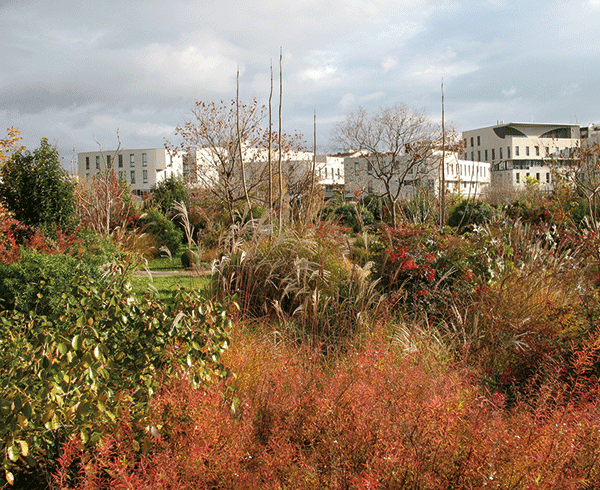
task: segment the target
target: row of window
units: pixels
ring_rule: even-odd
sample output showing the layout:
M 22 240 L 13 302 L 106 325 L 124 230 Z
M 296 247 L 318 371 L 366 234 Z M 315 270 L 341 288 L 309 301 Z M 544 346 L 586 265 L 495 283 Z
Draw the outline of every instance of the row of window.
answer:
M 484 152 L 484 159 L 482 160 L 482 154 L 481 150 L 477 150 L 477 161 L 485 161 L 489 161 L 489 154 L 487 148 Z M 514 150 L 514 156 L 517 157 L 521 156 L 520 153 L 520 147 L 515 145 Z M 533 151 L 536 157 L 540 156 L 540 146 L 534 146 Z M 532 152 L 530 146 L 525 146 L 525 156 L 531 156 Z M 496 160 L 496 150 L 491 148 L 491 159 L 492 161 Z M 503 152 L 503 148 L 499 148 L 499 158 L 501 161 L 504 157 Z M 507 159 L 511 159 L 511 147 L 507 147 Z M 547 158 L 550 154 L 550 149 L 547 145 L 545 148 L 545 155 Z M 475 152 L 471 150 L 470 157 L 471 161 L 475 161 Z M 467 158 L 467 154 L 465 153 L 463 158 Z
M 123 168 L 123 155 L 119 153 L 118 158 L 118 168 Z M 100 170 L 100 156 L 96 154 L 95 159 L 95 168 Z M 109 168 L 111 167 L 112 158 L 111 155 L 106 155 L 106 167 Z M 147 154 L 142 152 L 142 166 L 147 166 Z M 135 155 L 130 153 L 130 167 L 135 167 Z M 90 157 L 88 156 L 84 158 L 86 158 L 86 170 L 90 170 Z
M 319 177 L 322 177 L 324 172 L 324 178 L 334 178 L 336 169 L 332 168 L 330 174 L 327 167 L 324 167 L 326 168 L 319 169 Z M 337 177 L 341 179 L 341 169 L 337 167 Z
M 463 164 L 458 164 L 457 162 L 456 167 L 456 173 L 459 175 L 467 175 L 475 176 L 480 177 L 478 176 L 485 177 L 486 175 L 486 170 L 484 166 L 475 165 L 475 166 Z M 454 164 L 449 164 L 449 171 L 452 175 L 455 169 Z
M 520 172 L 516 172 L 515 175 L 515 183 L 519 184 L 521 181 L 520 176 Z M 550 184 L 550 173 L 546 172 L 545 176 L 546 184 Z M 541 175 L 538 171 L 535 175 L 535 179 L 540 182 Z M 530 177 L 530 173 L 528 172 L 527 171 L 526 176 L 526 177 Z
M 486 176 L 486 172 L 485 167 L 476 165 L 474 169 L 472 165 L 460 164 L 456 163 L 456 173 L 460 175 L 469 175 L 478 177 L 481 176 L 482 178 Z M 358 175 L 360 169 L 360 165 L 357 160 L 354 164 L 354 172 Z M 450 173 L 454 173 L 455 168 L 454 164 L 450 164 L 448 168 Z M 367 161 L 367 173 L 371 175 L 371 163 Z M 412 167 L 407 170 L 407 174 L 412 176 L 414 168 Z M 339 169 L 338 170 L 338 177 L 340 176 Z M 327 172 L 324 176 L 327 177 Z
M 131 169 L 130 174 L 130 184 L 136 184 L 136 171 Z M 143 169 L 142 174 L 143 183 L 148 183 L 148 171 Z M 118 179 L 122 181 L 126 180 L 126 172 L 124 171 L 119 171 L 118 174 Z M 90 177 L 90 173 L 86 173 L 86 178 Z
M 477 146 L 481 146 L 481 137 L 479 136 L 477 136 Z M 474 145 L 474 137 L 471 137 L 470 140 L 470 146 L 473 147 Z M 464 142 L 464 146 L 466 149 L 467 145 L 467 140 L 465 137 Z

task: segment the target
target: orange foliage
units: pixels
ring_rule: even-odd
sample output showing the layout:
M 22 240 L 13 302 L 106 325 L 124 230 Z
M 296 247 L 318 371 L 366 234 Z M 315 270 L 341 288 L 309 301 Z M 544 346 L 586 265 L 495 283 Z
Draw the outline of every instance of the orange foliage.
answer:
M 133 451 L 132 425 L 126 420 L 120 431 L 89 455 L 77 443 L 66 444 L 57 481 L 64 488 L 98 489 L 105 488 L 212 488 L 251 489 L 260 488 L 328 489 L 393 488 L 432 489 L 463 488 L 576 488 L 581 484 L 599 482 L 600 409 L 597 402 L 567 403 L 544 392 L 537 401 L 507 409 L 504 395 L 482 392 L 475 376 L 462 369 L 433 365 L 418 354 L 407 355 L 400 349 L 377 340 L 339 360 L 325 362 L 320 353 L 247 337 L 230 352 L 229 362 L 236 373 L 237 401 L 218 386 L 195 390 L 185 381 L 167 383 L 155 399 L 155 414 L 149 425 L 160 428 L 154 449 L 143 456 Z M 74 487 L 66 486 L 68 472 L 82 460 L 80 479 Z
M 25 146 L 19 145 L 19 141 L 23 139 L 22 138 L 19 131 L 13 127 L 7 128 L 7 138 L 3 139 L 0 139 L 0 168 L 10 157 L 9 153 L 14 152 L 12 153 L 23 151 L 25 150 Z

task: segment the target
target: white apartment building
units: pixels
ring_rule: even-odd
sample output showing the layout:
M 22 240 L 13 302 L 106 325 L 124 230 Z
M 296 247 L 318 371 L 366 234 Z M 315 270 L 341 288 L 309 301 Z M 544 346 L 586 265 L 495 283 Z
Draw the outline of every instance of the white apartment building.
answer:
M 445 170 L 444 179 L 446 193 L 460 193 L 463 197 L 478 198 L 488 188 L 490 181 L 490 163 L 485 162 L 461 160 L 458 154 L 448 151 L 445 155 Z M 392 194 L 396 194 L 401 183 L 401 188 L 399 197 L 403 199 L 411 199 L 420 191 L 424 189 L 438 196 L 440 191 L 442 180 L 441 166 L 442 154 L 441 150 L 435 150 L 427 161 L 422 164 L 408 168 L 400 162 L 394 173 L 399 177 L 392 179 Z M 363 193 L 379 195 L 386 195 L 384 181 L 375 175 L 368 160 L 362 152 L 356 152 L 344 156 L 346 194 L 350 197 Z
M 570 125 L 535 123 L 504 123 L 500 120 L 498 125 L 466 131 L 462 133 L 464 149 L 463 158 L 467 160 L 488 162 L 491 166 L 491 189 L 502 191 L 523 189 L 528 177 L 540 182 L 540 190 L 547 191 L 552 189 L 552 168 L 564 164 L 564 159 L 557 159 L 552 157 L 563 151 L 580 145 L 581 138 L 580 127 L 576 125 Z
M 158 182 L 183 173 L 183 160 L 181 156 L 172 157 L 164 147 L 154 149 L 121 149 L 117 152 L 113 151 L 102 151 L 78 153 L 78 173 L 80 178 L 90 178 L 108 168 L 113 168 L 118 179 L 127 182 L 133 194 L 140 195 L 149 192 Z
M 207 148 L 202 148 L 184 157 L 184 166 L 183 173 L 187 182 L 207 187 L 212 187 L 218 183 L 220 172 L 231 164 L 227 150 L 217 151 Z M 343 158 L 329 155 L 317 155 L 315 161 L 315 171 L 316 183 L 325 187 L 326 193 L 334 188 L 344 186 L 344 167 Z M 282 154 L 282 165 L 285 178 L 288 182 L 293 183 L 299 182 L 309 176 L 313 165 L 313 152 L 294 152 Z M 243 153 L 247 182 L 253 182 L 266 178 L 268 161 L 268 150 L 257 148 L 251 148 L 245 147 Z M 271 158 L 273 172 L 274 176 L 278 170 L 278 154 L 274 151 Z
M 459 154 L 452 152 L 445 153 L 445 167 L 444 180 L 446 193 L 456 193 L 465 198 L 480 198 L 489 188 L 491 180 L 491 164 L 488 162 L 465 160 L 459 158 Z M 439 183 L 436 187 L 436 194 L 439 194 L 439 187 L 441 183 L 442 176 L 440 167 L 438 165 L 438 181 Z M 441 162 L 441 151 L 436 151 L 436 156 Z

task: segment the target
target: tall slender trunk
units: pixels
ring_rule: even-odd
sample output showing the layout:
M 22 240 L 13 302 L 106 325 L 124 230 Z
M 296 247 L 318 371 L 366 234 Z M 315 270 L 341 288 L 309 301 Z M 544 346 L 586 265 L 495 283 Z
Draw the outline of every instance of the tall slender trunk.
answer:
M 313 157 L 311 177 L 311 184 L 309 197 L 308 210 L 308 218 L 312 221 L 312 212 L 314 196 L 315 177 L 316 167 L 316 110 L 314 110 L 314 117 L 313 140 Z
M 442 81 L 441 87 L 442 121 L 442 155 L 441 166 L 440 205 L 440 228 L 443 228 L 445 224 L 445 157 L 445 148 L 446 146 L 445 141 L 446 137 L 445 132 L 445 118 L 444 97 L 444 93 L 443 78 Z
M 278 212 L 279 216 L 279 233 L 281 232 L 283 225 L 283 182 L 282 159 L 282 49 L 280 46 L 280 53 L 279 66 L 280 70 L 279 85 L 279 119 L 278 130 L 279 134 L 278 155 L 279 189 L 279 208 Z
M 245 171 L 245 165 L 242 152 L 241 133 L 240 129 L 239 112 L 239 68 L 238 66 L 237 75 L 237 80 L 236 103 L 236 128 L 237 134 L 238 150 L 241 168 L 241 175 L 244 194 L 251 220 L 253 220 L 253 215 L 252 208 L 247 188 L 246 178 Z
M 269 222 L 270 234 L 272 237 L 273 217 L 273 184 L 272 179 L 273 179 L 272 156 L 272 106 L 273 84 L 273 72 L 272 61 L 270 68 L 271 75 L 270 92 L 268 106 L 269 117 L 268 140 L 268 193 L 269 207 L 268 205 L 269 215 Z

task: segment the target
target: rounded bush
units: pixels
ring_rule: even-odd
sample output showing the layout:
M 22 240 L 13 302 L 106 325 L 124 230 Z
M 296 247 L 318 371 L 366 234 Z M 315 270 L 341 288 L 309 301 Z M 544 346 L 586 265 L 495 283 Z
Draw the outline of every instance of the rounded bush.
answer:
M 172 255 L 176 255 L 180 248 L 183 238 L 183 232 L 170 220 L 163 215 L 158 210 L 150 209 L 143 214 L 138 223 L 142 226 L 144 231 L 154 236 L 159 247 L 166 246 Z
M 188 269 L 192 268 L 193 265 L 197 265 L 198 263 L 198 255 L 194 252 L 188 249 L 183 252 L 181 256 L 181 261 L 183 268 Z
M 491 219 L 494 213 L 494 208 L 485 202 L 477 201 L 464 200 L 453 210 L 448 220 L 448 225 L 454 227 L 458 227 L 462 230 L 471 225 L 480 225 L 488 223 Z

